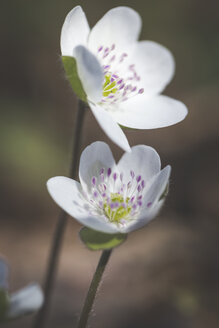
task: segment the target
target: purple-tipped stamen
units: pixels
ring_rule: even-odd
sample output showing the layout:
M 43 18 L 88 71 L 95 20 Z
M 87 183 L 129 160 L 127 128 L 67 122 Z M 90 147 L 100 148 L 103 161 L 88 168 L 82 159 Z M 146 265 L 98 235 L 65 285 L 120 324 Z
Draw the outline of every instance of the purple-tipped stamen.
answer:
M 110 203 L 109 206 L 110 204 L 110 208 L 111 210 L 114 209 L 114 203 Z
M 124 88 L 125 84 L 122 84 L 119 88 L 119 90 L 122 90 Z
M 142 190 L 140 185 L 139 184 L 137 188 L 138 192 L 140 192 Z
M 104 174 L 101 174 L 100 177 L 102 182 L 104 182 L 105 176 L 104 178 Z
M 103 188 L 105 192 L 107 188 L 106 184 L 103 184 Z
M 132 178 L 133 180 L 135 176 L 134 171 L 133 172 L 131 169 L 130 174 Z
M 93 195 L 96 199 L 98 196 L 98 194 L 96 190 L 93 194 Z
M 113 55 L 110 60 L 110 62 L 113 62 L 115 60 L 116 56 L 114 55 Z
M 103 168 L 101 168 L 100 171 L 100 175 L 103 174 L 104 174 L 105 169 Z

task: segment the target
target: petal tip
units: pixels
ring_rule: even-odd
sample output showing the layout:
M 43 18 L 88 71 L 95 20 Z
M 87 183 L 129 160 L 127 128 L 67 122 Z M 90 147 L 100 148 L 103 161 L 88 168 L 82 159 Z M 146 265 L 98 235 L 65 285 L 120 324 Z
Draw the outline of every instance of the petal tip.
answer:
M 130 153 L 132 152 L 132 149 L 129 145 L 129 144 L 125 146 L 124 147 L 125 152 Z

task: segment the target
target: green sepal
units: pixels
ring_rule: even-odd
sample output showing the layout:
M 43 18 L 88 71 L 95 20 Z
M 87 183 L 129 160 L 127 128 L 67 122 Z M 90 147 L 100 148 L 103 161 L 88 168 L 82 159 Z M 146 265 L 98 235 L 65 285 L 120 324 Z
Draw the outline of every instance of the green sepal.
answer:
M 87 227 L 84 227 L 80 230 L 79 235 L 81 240 L 85 245 L 87 248 L 93 251 L 104 250 L 108 250 L 116 247 L 123 243 L 126 239 L 127 238 L 127 234 L 119 234 L 121 233 L 115 234 L 110 234 L 102 232 L 96 231 Z
M 126 126 L 124 126 L 120 124 L 119 125 L 123 130 L 130 131 L 136 131 L 139 129 L 135 128 L 131 128 Z
M 9 299 L 8 292 L 6 290 L 2 289 L 0 289 L 0 322 L 8 321 L 7 320 L 7 316 L 6 318 L 7 311 L 9 307 Z
M 82 101 L 87 102 L 87 97 L 82 85 L 81 81 L 78 75 L 76 62 L 75 58 L 68 56 L 62 56 L 62 60 L 66 74 L 67 77 L 75 93 Z

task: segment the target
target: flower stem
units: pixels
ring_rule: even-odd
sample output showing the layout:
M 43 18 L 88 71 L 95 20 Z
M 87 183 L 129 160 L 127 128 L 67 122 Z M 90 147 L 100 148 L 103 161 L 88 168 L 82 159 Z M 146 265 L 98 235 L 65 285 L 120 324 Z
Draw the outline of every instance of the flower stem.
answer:
M 62 210 L 59 215 L 54 234 L 52 242 L 47 270 L 45 278 L 44 289 L 44 303 L 36 318 L 33 328 L 44 328 L 48 312 L 50 306 L 51 296 L 56 274 L 58 263 L 59 255 L 62 244 L 63 237 L 67 222 L 67 213 Z M 79 154 L 81 141 L 82 137 L 82 130 L 84 118 L 86 104 L 79 100 L 76 116 L 75 123 L 74 132 L 73 147 L 71 163 L 69 177 L 76 179 L 77 170 L 79 158 Z
M 104 250 L 101 256 L 97 267 L 88 291 L 86 298 L 78 324 L 78 328 L 84 328 L 86 327 L 90 312 L 91 312 L 96 293 L 104 271 L 107 264 L 112 251 L 113 250 Z

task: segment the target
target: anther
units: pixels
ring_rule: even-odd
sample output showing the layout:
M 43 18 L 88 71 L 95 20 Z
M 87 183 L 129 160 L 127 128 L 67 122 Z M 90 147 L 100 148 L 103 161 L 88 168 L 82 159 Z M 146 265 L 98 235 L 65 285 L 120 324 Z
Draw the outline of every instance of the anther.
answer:
M 112 171 L 111 172 L 111 168 L 108 168 L 107 173 L 108 178 L 110 176 Z
M 114 173 L 113 176 L 114 181 L 116 181 L 117 177 L 117 173 Z
M 132 178 L 133 180 L 135 176 L 134 171 L 133 172 L 131 169 L 130 174 Z
M 105 171 L 104 168 L 101 168 L 100 171 L 100 175 L 105 173 L 103 172 Z
M 95 187 L 96 183 L 96 177 L 92 177 L 92 183 Z

